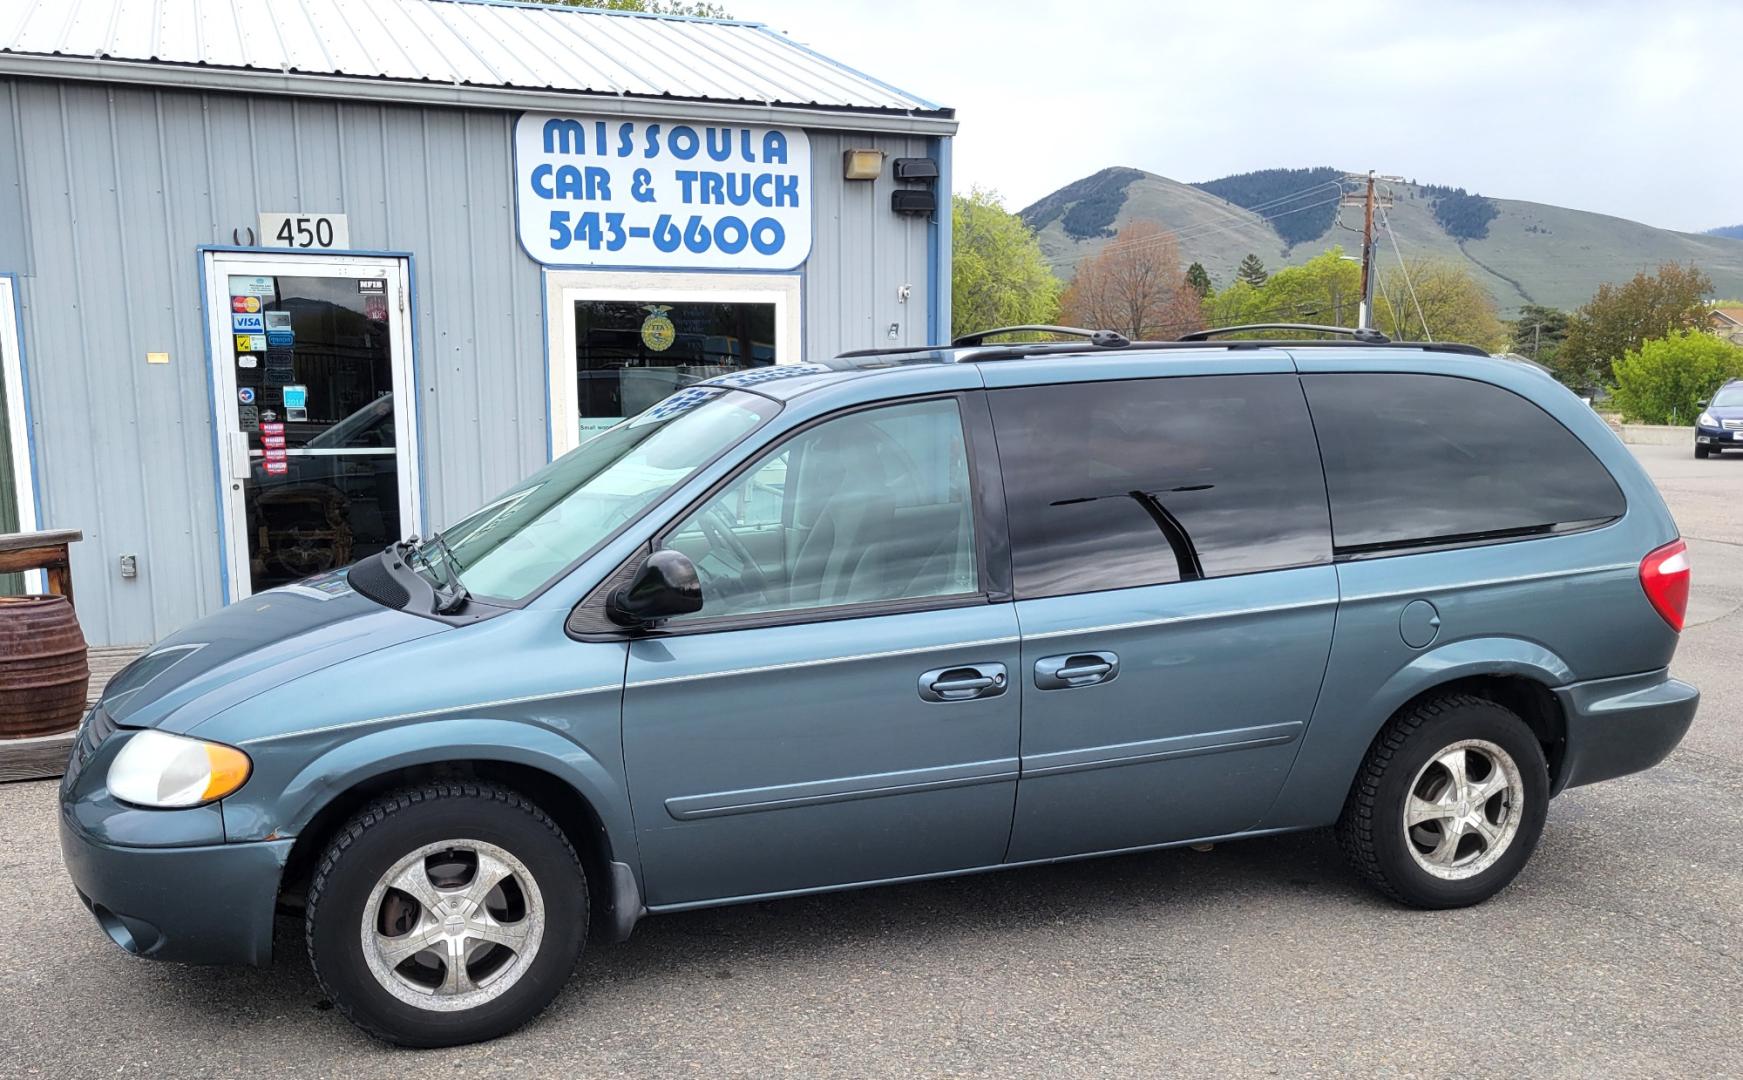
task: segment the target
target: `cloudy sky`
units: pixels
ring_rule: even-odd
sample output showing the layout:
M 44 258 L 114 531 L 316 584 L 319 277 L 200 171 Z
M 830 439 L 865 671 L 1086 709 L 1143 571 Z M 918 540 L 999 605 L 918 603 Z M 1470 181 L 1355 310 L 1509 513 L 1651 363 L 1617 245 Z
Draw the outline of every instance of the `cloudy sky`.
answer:
M 962 126 L 956 147 L 956 187 L 994 186 L 1013 210 L 1105 165 L 1130 165 L 1189 182 L 1265 167 L 1328 165 L 1460 186 L 1486 195 L 1543 201 L 1690 231 L 1743 222 L 1743 138 L 1737 137 L 1739 75 L 1743 73 L 1743 3 L 1580 0 L 1295 0 L 1001 0 L 725 0 L 733 15 L 762 22 L 897 86 L 956 109 Z

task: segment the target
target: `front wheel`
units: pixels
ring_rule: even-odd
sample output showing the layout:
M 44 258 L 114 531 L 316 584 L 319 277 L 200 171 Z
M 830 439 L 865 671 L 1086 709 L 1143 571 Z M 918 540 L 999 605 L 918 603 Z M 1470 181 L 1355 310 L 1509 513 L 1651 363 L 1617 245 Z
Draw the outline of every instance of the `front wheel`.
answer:
M 1529 859 L 1539 839 L 1547 813 L 1549 785 L 1543 749 L 1521 718 L 1493 701 L 1466 695 L 1448 695 L 1420 703 L 1392 720 L 1377 739 L 1353 785 L 1337 827 L 1340 844 L 1364 878 L 1385 895 L 1411 906 L 1434 909 L 1467 906 L 1484 901 L 1511 883 Z
M 1710 449 L 1708 446 L 1697 444 L 1694 452 L 1696 459 L 1705 459 L 1709 457 Z
M 560 828 L 539 808 L 512 790 L 489 784 L 450 782 L 403 790 L 372 802 L 343 827 L 329 845 L 310 885 L 306 913 L 306 940 L 311 963 L 323 990 L 347 1017 L 374 1037 L 405 1046 L 432 1047 L 478 1042 L 511 1032 L 545 1009 L 571 975 L 585 939 L 588 916 L 587 886 L 581 863 Z

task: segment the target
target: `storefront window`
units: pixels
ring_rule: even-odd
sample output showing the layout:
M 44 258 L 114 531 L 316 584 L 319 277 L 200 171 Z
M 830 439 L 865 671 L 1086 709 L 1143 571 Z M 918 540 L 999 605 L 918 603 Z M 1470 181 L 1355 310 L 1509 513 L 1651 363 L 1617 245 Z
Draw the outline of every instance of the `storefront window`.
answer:
M 574 305 L 579 436 L 584 440 L 656 403 L 681 386 L 716 375 L 775 362 L 776 304 L 756 303 L 640 300 L 579 300 Z

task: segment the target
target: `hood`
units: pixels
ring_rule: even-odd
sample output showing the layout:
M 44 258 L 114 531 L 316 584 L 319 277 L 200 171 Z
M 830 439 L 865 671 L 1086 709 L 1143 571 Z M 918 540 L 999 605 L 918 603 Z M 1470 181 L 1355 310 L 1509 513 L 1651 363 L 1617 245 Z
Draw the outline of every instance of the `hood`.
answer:
M 1700 410 L 1719 420 L 1732 419 L 1743 419 L 1743 405 L 1710 405 Z
M 441 623 L 385 607 L 354 592 L 341 570 L 301 582 L 256 594 L 192 624 L 160 642 L 117 674 L 105 689 L 100 704 L 115 722 L 125 727 L 157 727 L 179 734 L 233 706 L 298 677 L 377 650 L 451 629 Z

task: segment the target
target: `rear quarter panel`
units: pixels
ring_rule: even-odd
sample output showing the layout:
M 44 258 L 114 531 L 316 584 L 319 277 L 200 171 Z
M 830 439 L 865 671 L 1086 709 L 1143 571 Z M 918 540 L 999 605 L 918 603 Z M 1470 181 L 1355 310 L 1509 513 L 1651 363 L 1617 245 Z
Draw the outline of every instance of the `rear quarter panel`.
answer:
M 1472 675 L 1522 675 L 1548 687 L 1663 668 L 1670 662 L 1678 637 L 1653 610 L 1639 585 L 1638 566 L 1645 553 L 1677 537 L 1674 521 L 1640 465 L 1592 409 L 1547 376 L 1523 364 L 1474 357 L 1362 356 L 1330 350 L 1296 354 L 1301 372 L 1399 372 L 1453 375 L 1491 382 L 1526 397 L 1578 436 L 1615 478 L 1628 501 L 1625 515 L 1608 526 L 1572 534 L 1438 551 L 1359 559 L 1337 563 L 1340 601 L 1324 687 L 1294 769 L 1265 822 L 1266 827 L 1318 826 L 1335 820 L 1361 761 L 1379 730 L 1397 709 L 1426 690 Z M 1417 598 L 1433 603 L 1442 621 L 1436 638 L 1422 649 L 1406 645 L 1399 628 L 1404 607 Z

